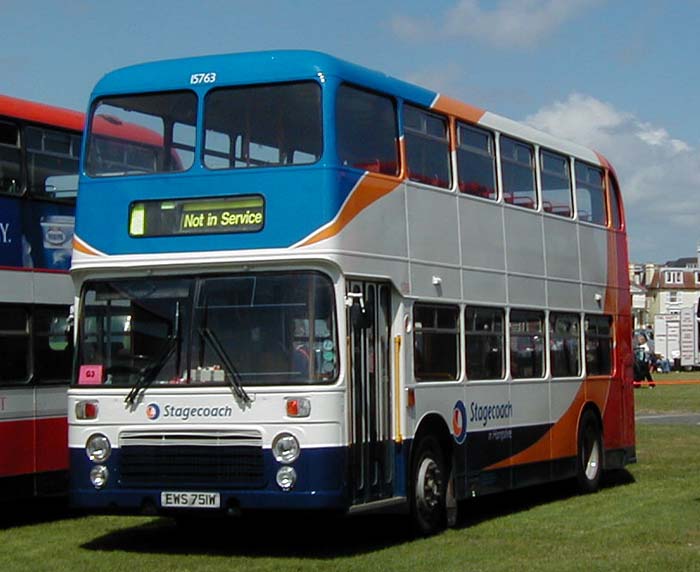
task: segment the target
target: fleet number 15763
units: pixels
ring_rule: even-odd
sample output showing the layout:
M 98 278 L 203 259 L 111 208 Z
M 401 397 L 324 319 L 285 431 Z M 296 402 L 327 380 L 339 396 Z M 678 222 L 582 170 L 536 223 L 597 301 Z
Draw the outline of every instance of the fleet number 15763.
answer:
M 195 73 L 191 74 L 190 79 L 190 84 L 196 85 L 199 84 L 210 84 L 216 82 L 216 72 L 209 72 L 205 73 Z

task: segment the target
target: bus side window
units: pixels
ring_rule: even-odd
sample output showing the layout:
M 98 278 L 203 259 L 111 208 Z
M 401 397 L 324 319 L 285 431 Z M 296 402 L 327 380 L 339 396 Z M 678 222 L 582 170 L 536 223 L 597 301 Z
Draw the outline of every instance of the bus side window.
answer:
M 70 133 L 47 128 L 27 127 L 25 131 L 26 135 L 26 143 L 29 191 L 32 196 L 58 198 L 68 198 L 72 201 L 77 188 L 67 196 L 64 192 L 71 190 L 62 188 L 54 183 L 62 176 L 77 176 L 81 141 L 81 137 Z M 52 183 L 46 183 L 51 176 Z
M 492 379 L 503 379 L 505 371 L 505 356 L 504 352 L 505 342 L 505 313 L 503 309 L 483 307 L 467 307 L 465 311 L 466 327 L 466 361 L 467 379 L 471 380 Z
M 394 176 L 399 173 L 398 144 L 398 130 L 396 120 L 396 107 L 393 99 L 346 85 L 341 85 L 338 90 L 336 105 L 336 121 L 337 151 L 339 159 L 343 165 Z
M 550 360 L 552 377 L 557 378 L 579 376 L 581 371 L 580 364 L 580 320 L 579 315 L 575 314 L 551 312 L 549 321 L 550 329 Z
M 73 343 L 66 335 L 67 323 L 69 311 L 67 307 L 61 308 L 35 308 L 33 316 L 34 374 L 39 381 L 69 382 L 71 376 Z
M 28 325 L 29 316 L 27 310 L 20 306 L 2 306 L 0 310 L 0 365 L 0 384 L 10 384 L 23 383 L 28 380 L 29 372 L 28 364 L 30 339 Z
M 608 375 L 612 373 L 612 317 L 604 315 L 586 315 L 585 322 L 586 366 L 588 375 Z
M 20 160 L 21 156 L 20 151 L 19 127 L 8 123 L 0 123 L 0 193 L 20 194 L 22 190 Z
M 613 174 L 608 173 L 610 205 L 611 211 L 612 227 L 615 229 L 620 229 L 622 216 L 621 216 L 619 196 L 619 186 Z
M 504 201 L 524 208 L 537 209 L 537 200 L 535 186 L 535 172 L 533 158 L 534 153 L 533 148 L 529 145 L 504 136 L 500 140 L 500 148 Z
M 455 306 L 439 305 L 416 303 L 413 310 L 414 322 L 414 373 L 417 381 L 445 381 L 456 380 L 459 376 L 459 308 Z
M 493 200 L 497 200 L 496 179 L 496 162 L 494 138 L 492 133 L 475 127 L 458 124 L 458 141 L 457 158 L 458 184 L 460 192 Z
M 448 126 L 446 119 L 413 106 L 406 104 L 404 108 L 404 133 L 407 161 L 407 170 L 409 179 L 430 185 L 446 188 L 451 187 L 450 159 L 449 149 Z
M 571 181 L 569 162 L 567 157 L 547 151 L 541 151 L 540 156 L 543 210 L 549 213 L 569 218 L 573 216 Z
M 606 206 L 603 173 L 601 169 L 584 164 L 577 161 L 575 165 L 576 187 L 576 193 L 577 209 L 580 220 L 603 226 L 607 224 L 607 210 Z
M 510 340 L 511 374 L 514 379 L 527 378 L 542 378 L 544 374 L 544 316 L 543 312 L 527 310 L 510 310 Z

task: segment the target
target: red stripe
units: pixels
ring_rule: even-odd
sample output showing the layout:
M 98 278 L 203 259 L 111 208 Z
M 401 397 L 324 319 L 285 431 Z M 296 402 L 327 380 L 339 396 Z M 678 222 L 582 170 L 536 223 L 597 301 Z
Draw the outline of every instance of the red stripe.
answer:
M 36 472 L 64 470 L 68 470 L 68 444 L 67 437 L 68 433 L 66 416 L 60 418 L 40 419 L 36 421 L 37 442 L 36 449 L 37 453 L 36 466 Z
M 9 421 L 0 423 L 0 477 L 14 476 L 38 472 L 60 470 L 67 470 L 68 466 L 67 433 L 67 419 L 63 417 L 49 419 Z

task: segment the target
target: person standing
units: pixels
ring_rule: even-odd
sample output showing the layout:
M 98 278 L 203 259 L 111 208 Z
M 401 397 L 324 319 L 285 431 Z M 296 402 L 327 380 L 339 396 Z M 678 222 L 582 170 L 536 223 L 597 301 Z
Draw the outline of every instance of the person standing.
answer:
M 638 381 L 647 381 L 650 387 L 654 388 L 656 385 L 651 375 L 652 359 L 652 353 L 647 339 L 644 334 L 639 334 L 637 338 L 637 346 L 635 350 L 635 379 Z

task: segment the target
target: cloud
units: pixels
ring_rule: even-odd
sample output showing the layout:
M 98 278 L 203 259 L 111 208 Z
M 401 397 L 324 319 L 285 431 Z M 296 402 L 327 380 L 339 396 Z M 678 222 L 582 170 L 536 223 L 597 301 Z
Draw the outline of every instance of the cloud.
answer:
M 525 118 L 526 123 L 557 136 L 572 140 L 597 150 L 605 155 L 615 167 L 620 180 L 628 225 L 631 256 L 635 261 L 663 261 L 695 253 L 695 242 L 700 238 L 700 202 L 697 197 L 700 190 L 700 152 L 684 141 L 672 137 L 666 129 L 641 120 L 633 114 L 616 109 L 613 105 L 584 94 L 574 93 L 566 100 L 553 103 Z
M 499 47 L 528 47 L 537 44 L 566 22 L 574 17 L 585 8 L 601 1 L 599 0 L 501 0 L 495 3 L 489 3 L 478 0 L 458 0 L 441 18 L 442 24 L 439 28 L 439 32 L 454 37 L 463 37 Z M 430 20 L 413 18 L 406 16 L 395 16 L 390 25 L 397 36 L 414 40 L 436 35 L 436 24 Z M 489 7 L 481 7 L 485 3 Z

